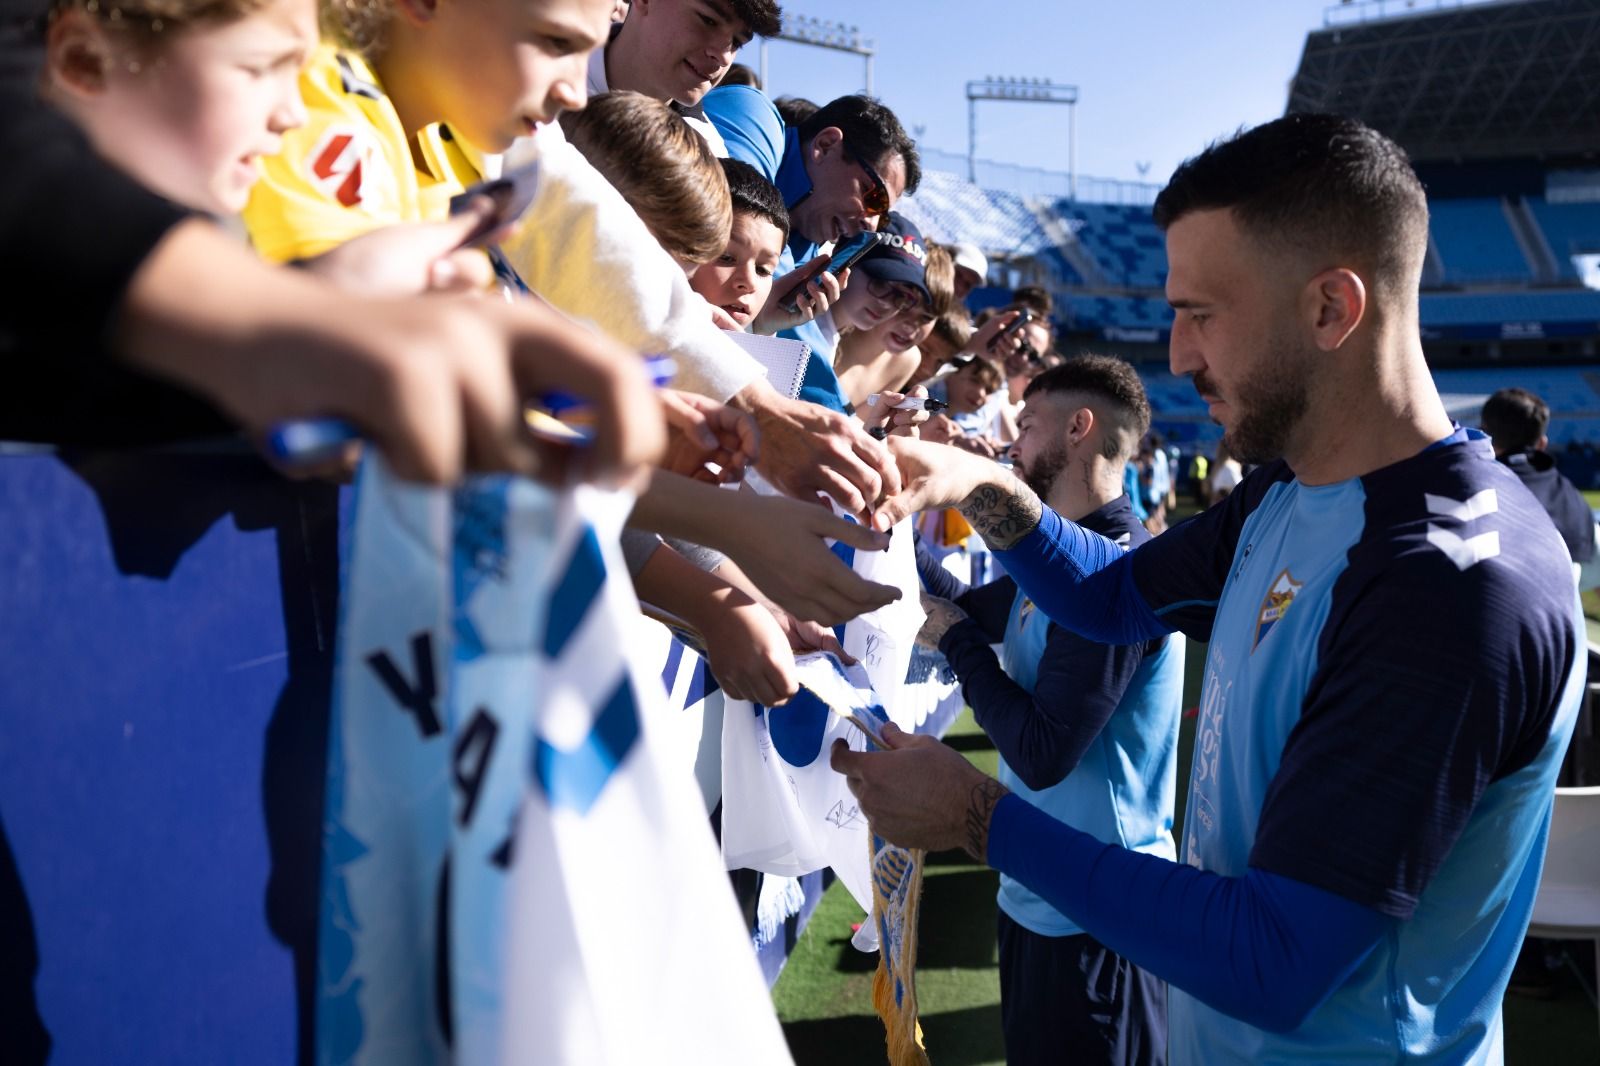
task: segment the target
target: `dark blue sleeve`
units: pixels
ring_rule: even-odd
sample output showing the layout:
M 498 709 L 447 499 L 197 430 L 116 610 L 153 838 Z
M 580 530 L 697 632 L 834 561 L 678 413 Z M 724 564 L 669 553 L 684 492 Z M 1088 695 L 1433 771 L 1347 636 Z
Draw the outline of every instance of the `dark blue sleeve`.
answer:
M 1136 643 L 1178 631 L 1202 642 L 1209 641 L 1216 608 L 1246 519 L 1276 482 L 1293 477 L 1287 466 L 1280 461 L 1253 472 L 1224 500 L 1123 555 L 1115 544 L 1067 521 L 1046 507 L 1038 527 L 1011 549 L 994 553 L 1007 571 L 1052 621 L 1086 637 L 1105 643 Z
M 1059 783 L 1075 768 L 1116 709 L 1145 656 L 1146 645 L 1113 646 L 1091 642 L 1052 625 L 1031 694 L 1006 675 L 985 634 L 975 624 L 965 623 L 950 628 L 939 646 L 963 686 L 963 693 L 977 720 L 1008 765 L 1030 789 L 1041 790 Z
M 1217 1010 L 1271 1032 L 1290 1032 L 1316 1010 L 1347 978 L 1388 932 L 1393 919 L 1324 890 L 1252 867 L 1243 878 L 1230 878 L 1106 843 L 1055 820 L 1014 795 L 1006 795 L 992 814 L 988 853 L 990 864 L 1033 890 L 1110 949 Z
M 945 569 L 927 546 L 923 537 L 913 531 L 915 554 L 919 578 L 923 589 L 932 595 L 954 601 L 967 592 L 970 586 Z
M 991 645 L 1003 642 L 1017 590 L 1014 580 L 1007 576 L 985 585 L 970 589 L 954 601 L 982 631 L 984 641 Z
M 1150 545 L 1127 552 L 1111 540 L 1066 520 L 1046 505 L 1038 526 L 1012 548 L 993 553 L 1030 599 L 1056 624 L 1091 640 L 1109 644 L 1139 643 L 1170 633 L 1144 601 L 1133 581 L 1133 563 Z

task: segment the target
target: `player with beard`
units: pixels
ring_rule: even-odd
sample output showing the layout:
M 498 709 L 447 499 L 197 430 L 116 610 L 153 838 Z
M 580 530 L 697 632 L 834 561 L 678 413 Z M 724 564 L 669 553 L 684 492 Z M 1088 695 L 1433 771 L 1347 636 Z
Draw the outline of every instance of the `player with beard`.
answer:
M 1007 577 L 968 591 L 925 553 L 918 553 L 925 585 L 940 594 L 923 596 L 928 618 L 917 640 L 944 653 L 962 684 L 965 699 L 1000 753 L 999 780 L 1021 797 L 1101 840 L 1172 860 L 1175 769 L 1185 651 L 1181 636 L 1116 646 L 1093 642 L 1052 623 Z M 1012 876 L 1001 874 L 998 924 L 1002 1025 L 1010 1066 L 1066 1063 L 1154 1064 L 1166 1062 L 1166 988 L 1163 982 L 1107 948 Z M 1123 490 L 1122 468 L 1150 425 L 1150 408 L 1137 373 L 1123 360 L 1090 354 L 1040 374 L 1029 384 L 1014 452 L 1016 474 L 1057 512 L 1128 550 L 1150 539 Z
M 1168 982 L 1168 1052 L 1173 1063 L 1390 1061 L 1495 1064 L 1504 1060 L 1500 1006 L 1537 890 L 1557 773 L 1584 693 L 1583 628 L 1567 550 L 1537 500 L 1497 461 L 1484 435 L 1451 424 L 1421 350 L 1417 293 L 1428 240 L 1427 198 L 1402 149 L 1358 121 L 1295 113 L 1215 145 L 1180 167 L 1154 205 L 1168 244 L 1172 371 L 1190 376 L 1240 459 L 1263 464 L 1220 504 L 1129 552 L 1047 508 L 1030 488 L 972 457 L 917 441 L 891 441 L 908 488 L 879 517 L 956 502 L 1019 586 L 1052 621 L 1097 640 L 1135 644 L 1176 630 L 1209 643 L 1179 863 L 1105 842 L 987 779 L 951 748 L 887 729 L 887 752 L 833 752 L 877 833 L 902 846 L 966 849 L 1038 894 L 1102 943 Z

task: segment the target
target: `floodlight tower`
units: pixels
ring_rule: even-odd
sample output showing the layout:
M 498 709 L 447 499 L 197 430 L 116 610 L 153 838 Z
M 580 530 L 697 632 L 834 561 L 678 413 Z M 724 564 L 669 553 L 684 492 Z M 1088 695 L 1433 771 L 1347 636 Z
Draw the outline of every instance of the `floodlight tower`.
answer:
M 862 57 L 865 62 L 865 96 L 873 96 L 873 58 L 875 54 L 875 41 L 863 36 L 856 26 L 801 16 L 785 16 L 781 30 L 775 39 L 848 53 Z M 763 86 L 767 86 L 768 68 L 768 38 L 761 38 L 759 57 L 759 75 Z
M 1079 97 L 1078 87 L 1073 85 L 1056 85 L 1050 79 L 1011 77 L 989 77 L 982 80 L 967 82 L 966 93 L 969 104 L 969 180 L 976 182 L 977 124 L 977 101 L 984 100 L 1019 101 L 1064 104 L 1068 106 L 1069 124 L 1069 193 L 1072 199 L 1076 198 L 1075 135 L 1075 110 Z

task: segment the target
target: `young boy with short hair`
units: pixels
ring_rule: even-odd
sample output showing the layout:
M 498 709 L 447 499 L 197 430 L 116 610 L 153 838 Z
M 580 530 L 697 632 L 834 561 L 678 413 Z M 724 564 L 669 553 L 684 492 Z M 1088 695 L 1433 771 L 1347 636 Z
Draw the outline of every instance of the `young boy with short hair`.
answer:
M 721 162 L 730 193 L 733 213 L 731 234 L 722 253 L 696 270 L 690 277 L 691 287 L 711 304 L 721 309 L 742 328 L 748 330 L 767 302 L 789 230 L 788 214 L 778 189 L 749 164 L 725 158 Z
M 636 92 L 617 91 L 594 98 L 584 110 L 563 115 L 560 125 L 568 140 L 626 200 L 660 244 L 688 274 L 719 255 L 728 243 L 732 214 L 727 182 L 719 161 L 703 138 L 665 104 Z

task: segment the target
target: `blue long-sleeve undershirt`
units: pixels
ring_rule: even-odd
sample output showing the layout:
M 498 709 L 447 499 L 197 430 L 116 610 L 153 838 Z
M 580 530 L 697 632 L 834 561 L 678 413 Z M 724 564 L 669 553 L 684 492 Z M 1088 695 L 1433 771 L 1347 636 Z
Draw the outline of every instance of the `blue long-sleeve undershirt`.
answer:
M 987 857 L 990 864 L 1033 890 L 1107 947 L 1221 1012 L 1268 1031 L 1287 1032 L 1297 1027 L 1348 978 L 1388 931 L 1394 919 L 1306 883 L 1251 867 L 1244 877 L 1226 877 L 1103 842 L 1054 819 L 1014 795 L 1006 795 L 993 811 Z
M 1106 644 L 1134 644 L 1164 636 L 1173 631 L 1147 604 L 1134 583 L 1134 560 L 1139 549 L 1127 553 L 1114 542 L 1065 519 L 1048 507 L 1044 507 L 1038 527 L 1010 549 L 993 553 L 1034 604 L 1054 622 L 1082 636 Z

